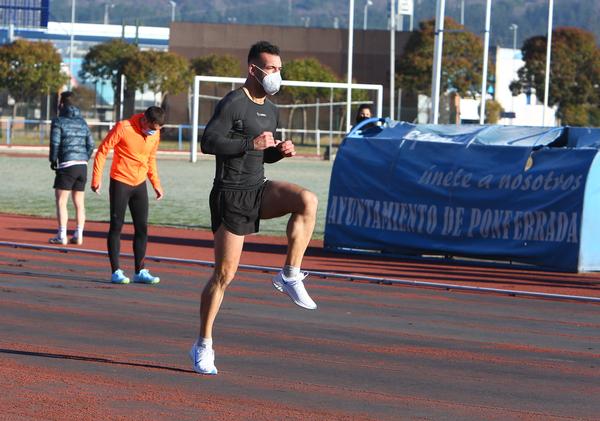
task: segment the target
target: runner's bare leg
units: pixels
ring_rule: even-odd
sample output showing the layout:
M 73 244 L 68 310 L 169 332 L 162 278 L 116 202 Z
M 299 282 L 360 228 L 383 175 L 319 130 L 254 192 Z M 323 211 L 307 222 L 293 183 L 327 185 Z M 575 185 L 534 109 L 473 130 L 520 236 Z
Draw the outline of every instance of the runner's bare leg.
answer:
M 214 248 L 215 266 L 214 271 L 210 279 L 206 285 L 202 293 L 200 309 L 200 327 L 199 338 L 212 338 L 213 325 L 223 300 L 224 294 L 227 287 L 233 279 L 238 268 L 245 237 L 231 233 L 222 224 L 214 235 Z
M 66 228 L 68 223 L 68 212 L 67 205 L 70 193 L 72 193 L 69 190 L 55 189 L 56 208 L 57 214 L 57 220 L 59 227 L 63 227 Z
M 285 264 L 299 268 L 313 233 L 315 225 L 318 202 L 317 196 L 310 191 L 298 185 L 292 183 L 276 181 L 269 181 L 264 193 L 260 211 L 260 219 L 269 219 L 291 214 L 286 231 L 288 243 L 288 249 Z

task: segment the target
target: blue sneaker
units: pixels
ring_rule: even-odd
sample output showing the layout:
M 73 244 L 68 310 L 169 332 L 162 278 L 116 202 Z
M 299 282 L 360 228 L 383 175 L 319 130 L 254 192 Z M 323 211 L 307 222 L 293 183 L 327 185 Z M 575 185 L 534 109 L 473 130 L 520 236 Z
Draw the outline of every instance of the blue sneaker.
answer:
M 134 282 L 137 283 L 152 284 L 156 284 L 160 282 L 160 278 L 152 275 L 150 273 L 147 269 L 142 269 L 139 273 L 135 274 L 134 278 Z
M 127 277 L 125 275 L 121 269 L 118 269 L 112 274 L 111 279 L 111 283 L 118 284 L 129 284 L 131 280 Z

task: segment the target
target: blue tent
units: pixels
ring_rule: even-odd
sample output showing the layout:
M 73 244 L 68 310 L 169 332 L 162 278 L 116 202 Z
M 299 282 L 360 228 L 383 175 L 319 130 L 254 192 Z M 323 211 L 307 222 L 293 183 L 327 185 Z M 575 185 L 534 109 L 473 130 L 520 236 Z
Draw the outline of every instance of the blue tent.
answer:
M 370 119 L 355 127 L 344 140 L 336 156 L 331 179 L 325 231 L 325 248 L 337 250 L 371 251 L 395 255 L 426 255 L 459 256 L 512 261 L 565 271 L 591 271 L 600 269 L 600 160 L 597 153 L 600 146 L 600 129 L 562 127 L 556 128 L 501 126 L 418 125 L 381 120 L 382 126 L 373 126 L 377 119 Z

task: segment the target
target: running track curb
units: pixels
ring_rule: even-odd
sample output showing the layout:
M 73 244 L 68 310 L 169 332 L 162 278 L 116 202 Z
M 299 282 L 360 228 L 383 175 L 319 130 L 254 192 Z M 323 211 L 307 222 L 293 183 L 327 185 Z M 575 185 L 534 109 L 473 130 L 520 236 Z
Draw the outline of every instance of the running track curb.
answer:
M 450 291 L 455 290 L 460 291 L 499 294 L 519 297 L 538 298 L 596 303 L 600 304 L 600 298 L 586 296 L 530 292 L 526 291 L 480 287 L 410 280 L 347 274 L 347 275 L 330 272 L 310 271 L 311 275 L 320 277 L 351 281 L 360 281 L 377 284 L 390 285 L 399 285 L 417 287 L 442 289 Z M 87 249 L 37 245 L 32 244 L 0 241 L 0 246 L 18 248 L 45 250 L 61 252 L 73 252 L 97 255 L 107 255 L 107 252 Z M 203 266 L 214 267 L 214 261 L 208 261 L 157 256 L 146 256 L 146 260 L 193 264 Z M 239 268 L 243 270 L 278 273 L 280 268 L 264 266 L 239 264 Z M 132 257 L 132 253 L 122 253 L 122 256 Z

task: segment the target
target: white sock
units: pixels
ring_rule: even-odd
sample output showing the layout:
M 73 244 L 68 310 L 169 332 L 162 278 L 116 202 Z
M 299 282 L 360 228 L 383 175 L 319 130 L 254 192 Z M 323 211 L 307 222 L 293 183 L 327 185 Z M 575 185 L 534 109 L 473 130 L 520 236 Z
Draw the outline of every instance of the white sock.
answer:
M 205 348 L 212 349 L 212 346 L 213 342 L 212 338 L 199 338 L 199 340 L 197 342 L 198 345 Z
M 83 231 L 84 227 L 82 226 L 77 226 L 76 230 L 74 232 L 74 237 L 77 238 L 82 238 L 83 234 Z
M 292 279 L 297 277 L 300 273 L 300 269 L 301 268 L 288 265 L 283 266 L 283 274 L 285 278 Z
M 58 232 L 58 238 L 66 238 L 67 232 L 67 228 L 65 227 L 59 227 Z

